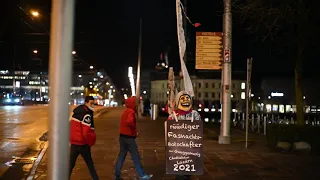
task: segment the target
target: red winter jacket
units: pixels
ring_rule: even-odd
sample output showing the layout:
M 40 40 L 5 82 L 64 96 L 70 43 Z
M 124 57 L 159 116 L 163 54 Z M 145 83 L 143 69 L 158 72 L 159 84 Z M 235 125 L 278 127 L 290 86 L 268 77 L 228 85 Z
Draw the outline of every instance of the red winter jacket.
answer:
M 73 110 L 73 114 L 70 123 L 70 143 L 76 145 L 86 145 L 93 146 L 95 143 L 96 139 L 96 135 L 94 130 L 94 126 L 93 111 L 88 108 L 88 107 L 84 105 L 80 105 Z
M 127 108 L 123 111 L 120 121 L 120 136 L 129 137 L 135 138 L 137 136 L 136 127 L 136 120 L 135 101 L 136 101 L 135 97 L 131 97 L 126 100 L 125 104 Z

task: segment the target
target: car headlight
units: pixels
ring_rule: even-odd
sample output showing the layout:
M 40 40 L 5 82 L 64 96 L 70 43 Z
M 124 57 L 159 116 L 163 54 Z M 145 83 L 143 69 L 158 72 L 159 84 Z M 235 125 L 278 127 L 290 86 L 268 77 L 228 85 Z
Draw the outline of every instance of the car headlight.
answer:
M 6 99 L 6 102 L 11 102 L 11 99 Z
M 15 99 L 14 102 L 20 102 L 20 99 Z

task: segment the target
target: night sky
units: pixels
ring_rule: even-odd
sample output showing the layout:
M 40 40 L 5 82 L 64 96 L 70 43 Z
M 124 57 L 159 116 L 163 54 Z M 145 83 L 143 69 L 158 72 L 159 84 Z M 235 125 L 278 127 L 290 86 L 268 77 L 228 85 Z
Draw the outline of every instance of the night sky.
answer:
M 118 87 L 126 86 L 128 81 L 127 74 L 128 65 L 136 67 L 138 52 L 139 26 L 139 17 L 143 18 L 142 70 L 153 68 L 159 60 L 160 53 L 170 49 L 169 56 L 169 61 L 170 65 L 179 66 L 177 43 L 176 28 L 175 0 L 142 0 L 138 1 L 122 0 L 111 0 L 107 1 L 97 0 L 76 0 L 75 46 L 78 57 L 93 66 L 104 68 Z M 18 36 L 15 34 L 28 33 L 45 33 L 49 30 L 50 10 L 50 6 L 51 2 L 47 0 L 2 0 L 0 3 L 1 12 L 0 27 L 0 53 L 1 69 L 12 68 L 13 50 L 13 41 L 17 42 L 16 53 L 17 58 L 16 63 L 21 65 L 22 69 L 30 69 L 30 59 L 32 49 L 38 49 L 46 70 L 48 62 L 48 35 L 32 35 Z M 253 57 L 253 75 L 280 73 L 284 74 L 293 72 L 293 60 L 288 58 L 280 53 L 280 55 L 269 57 L 270 51 L 262 44 L 251 43 L 256 37 L 244 34 L 244 28 L 235 16 L 233 30 L 233 68 L 239 70 L 245 70 L 247 57 Z M 188 0 L 188 16 L 192 21 L 201 23 L 200 27 L 196 28 L 189 25 L 188 33 L 194 34 L 197 31 L 205 31 L 222 32 L 222 17 L 223 1 L 211 0 Z M 320 64 L 316 54 L 319 49 L 318 45 L 313 47 L 313 49 L 305 63 L 305 68 L 307 72 L 312 71 L 317 71 L 317 68 Z M 33 9 L 38 10 L 41 15 L 39 19 L 31 19 L 26 14 Z M 21 7 L 26 13 L 25 13 L 17 7 Z M 31 43 L 36 41 L 42 43 Z M 194 43 L 193 38 L 190 43 Z

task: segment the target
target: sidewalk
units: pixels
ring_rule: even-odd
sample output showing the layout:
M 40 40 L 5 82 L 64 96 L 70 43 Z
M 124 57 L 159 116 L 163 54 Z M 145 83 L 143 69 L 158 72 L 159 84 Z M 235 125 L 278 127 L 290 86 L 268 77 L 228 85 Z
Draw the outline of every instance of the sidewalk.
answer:
M 219 145 L 217 141 L 212 138 L 212 134 L 205 130 L 206 136 L 204 144 L 204 159 L 205 171 L 203 176 L 196 176 L 192 179 L 207 180 L 237 180 L 268 179 L 272 180 L 281 179 L 294 179 L 298 180 L 306 178 L 310 179 L 320 179 L 320 174 L 316 172 L 320 167 L 320 157 L 301 157 L 276 153 L 271 152 L 260 143 L 252 144 L 249 150 L 244 149 L 244 142 L 239 141 L 234 142 L 230 145 Z M 123 108 L 117 108 L 103 115 L 96 119 L 97 142 L 92 151 L 94 161 L 96 166 L 97 172 L 101 180 L 112 180 L 115 162 L 119 148 L 118 143 L 118 130 L 119 118 Z M 174 180 L 173 176 L 165 174 L 165 159 L 163 126 L 164 118 L 153 121 L 148 118 L 139 118 L 138 125 L 139 136 L 137 139 L 139 148 L 144 166 L 146 172 L 154 174 L 154 180 Z M 77 180 L 87 180 L 91 179 L 87 168 L 82 158 L 79 158 L 76 166 L 73 171 L 72 179 Z M 123 179 L 128 180 L 138 179 L 129 154 L 123 168 Z M 47 179 L 46 173 L 47 157 L 45 156 L 37 170 L 36 179 Z M 242 139 L 243 133 L 237 132 L 233 132 L 233 139 Z M 215 134 L 219 134 L 219 128 L 210 127 L 211 133 Z

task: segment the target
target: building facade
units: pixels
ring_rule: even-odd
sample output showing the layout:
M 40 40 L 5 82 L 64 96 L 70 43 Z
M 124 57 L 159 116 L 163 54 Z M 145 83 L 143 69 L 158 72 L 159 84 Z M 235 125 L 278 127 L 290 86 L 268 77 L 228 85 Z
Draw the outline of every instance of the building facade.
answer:
M 194 106 L 200 111 L 206 109 L 212 111 L 220 111 L 221 109 L 220 97 L 221 97 L 221 78 L 210 78 L 195 76 L 191 76 L 191 82 L 192 80 L 195 95 L 194 98 Z M 160 107 L 163 107 L 167 103 L 169 91 L 168 93 L 168 79 L 163 79 L 161 80 L 155 80 L 151 81 L 151 102 L 154 103 L 159 104 Z M 245 97 L 245 81 L 242 79 L 232 79 L 232 93 L 231 98 L 233 111 L 237 111 L 241 110 L 244 103 Z M 181 79 L 178 75 L 175 79 L 175 85 L 176 89 L 180 89 Z
M 16 71 L 0 70 L 0 90 L 2 98 L 9 97 L 10 94 L 17 95 L 22 97 L 24 101 L 31 101 L 39 103 L 47 103 L 50 101 L 49 92 L 49 77 L 48 72 L 30 71 Z M 70 104 L 82 104 L 84 100 L 84 95 L 90 95 L 94 96 L 97 100 L 98 104 L 103 105 L 112 105 L 117 104 L 116 98 L 116 94 L 117 88 L 113 85 L 112 81 L 103 70 L 98 71 L 74 71 L 72 77 L 72 84 L 70 90 Z

